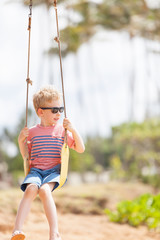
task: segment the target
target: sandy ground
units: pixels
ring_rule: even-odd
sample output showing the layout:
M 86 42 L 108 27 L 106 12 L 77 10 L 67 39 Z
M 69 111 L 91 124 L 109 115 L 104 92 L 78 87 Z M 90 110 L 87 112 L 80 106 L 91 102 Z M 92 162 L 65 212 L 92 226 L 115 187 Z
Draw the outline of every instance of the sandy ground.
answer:
M 153 232 L 149 231 L 145 226 L 134 228 L 126 224 L 122 225 L 109 222 L 107 216 L 103 215 L 80 214 L 68 213 L 63 213 L 58 210 L 59 226 L 62 240 L 123 240 L 156 240 L 160 239 L 160 234 Z M 0 204 L 1 202 L 0 211 L 0 240 L 10 240 L 10 236 L 12 231 L 16 213 L 16 209 L 21 198 L 21 194 L 16 190 L 17 195 L 13 199 L 9 199 L 6 197 L 10 197 L 11 191 L 9 193 L 7 189 L 7 192 L 0 192 Z M 23 229 L 26 234 L 26 240 L 49 240 L 48 233 L 49 230 L 47 221 L 42 208 L 41 203 L 38 201 L 32 204 L 33 205 L 30 213 L 25 223 L 24 229 Z M 128 187 L 123 187 L 118 186 L 117 190 L 117 194 L 112 202 L 113 197 L 109 198 L 107 204 L 113 207 L 113 203 L 117 197 L 122 198 L 122 193 L 127 196 L 131 198 L 143 191 L 152 192 L 152 189 L 146 189 L 142 186 L 137 188 L 132 186 L 132 188 Z M 110 193 L 114 190 L 114 186 L 109 185 L 108 190 L 110 187 Z M 65 201 L 65 196 L 62 200 Z M 90 191 L 93 190 L 91 186 Z M 76 187 L 74 190 L 76 191 Z M 67 188 L 65 191 L 67 192 Z
M 155 239 L 156 240 L 160 239 L 160 235 L 153 233 L 148 231 L 146 227 L 133 228 L 127 225 L 121 225 L 108 222 L 107 218 L 104 216 L 89 216 L 69 214 L 59 215 L 59 223 L 62 240 L 67 240 L 105 240 L 109 239 L 110 240 L 151 240 Z M 23 230 L 26 232 L 26 239 L 35 240 L 35 239 L 42 240 L 48 240 L 48 225 L 44 216 L 45 215 L 36 214 L 29 217 L 29 218 Z M 6 223 L 0 229 L 1 230 L 0 235 L 0 240 L 10 240 L 10 233 L 13 227 L 7 226 Z M 10 219 L 9 226 L 13 219 Z

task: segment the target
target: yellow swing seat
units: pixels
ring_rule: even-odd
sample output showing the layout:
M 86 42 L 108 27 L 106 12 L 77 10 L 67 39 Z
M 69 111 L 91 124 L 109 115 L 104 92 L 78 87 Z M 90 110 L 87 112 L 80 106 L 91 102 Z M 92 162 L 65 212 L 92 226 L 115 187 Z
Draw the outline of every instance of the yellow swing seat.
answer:
M 24 163 L 24 170 L 25 176 L 27 176 L 30 170 L 29 161 L 29 156 L 27 143 L 26 141 L 25 148 L 25 156 L 23 157 Z
M 24 157 L 24 170 L 25 176 L 27 176 L 29 172 L 29 159 L 26 155 L 26 157 Z
M 66 181 L 68 172 L 69 155 L 69 148 L 67 144 L 65 142 L 62 147 L 61 154 L 61 166 L 60 175 L 60 179 L 59 186 L 56 188 L 58 189 L 62 187 Z

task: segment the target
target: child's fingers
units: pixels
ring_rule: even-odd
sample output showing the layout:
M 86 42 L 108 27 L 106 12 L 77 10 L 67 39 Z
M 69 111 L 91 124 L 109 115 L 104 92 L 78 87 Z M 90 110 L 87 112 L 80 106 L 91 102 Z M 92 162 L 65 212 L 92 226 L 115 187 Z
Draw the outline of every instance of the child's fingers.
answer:
M 64 122 L 63 125 L 64 128 L 68 128 L 69 124 L 68 122 Z
M 68 118 L 65 118 L 63 121 L 64 124 L 69 124 L 70 122 Z
M 25 135 L 29 135 L 29 131 L 28 130 L 24 130 L 23 134 Z
M 66 127 L 69 125 L 67 123 L 63 123 L 63 126 Z

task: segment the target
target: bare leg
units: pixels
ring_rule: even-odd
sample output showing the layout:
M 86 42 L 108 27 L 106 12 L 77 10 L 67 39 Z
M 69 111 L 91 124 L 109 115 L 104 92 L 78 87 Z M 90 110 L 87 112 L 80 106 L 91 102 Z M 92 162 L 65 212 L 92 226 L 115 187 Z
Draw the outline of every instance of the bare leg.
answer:
M 60 240 L 60 238 L 58 230 L 58 226 L 57 213 L 55 204 L 53 199 L 52 196 L 51 192 L 55 184 L 56 183 L 45 183 L 47 184 L 43 184 L 39 190 L 39 195 L 44 207 L 45 213 L 49 224 L 50 230 L 50 240 Z
M 27 188 L 26 189 L 22 199 L 19 206 L 17 214 L 15 223 L 14 230 L 13 232 L 17 230 L 21 231 L 22 229 L 23 224 L 30 210 L 31 204 L 32 202 L 35 198 L 38 192 L 38 186 L 34 184 L 28 184 Z

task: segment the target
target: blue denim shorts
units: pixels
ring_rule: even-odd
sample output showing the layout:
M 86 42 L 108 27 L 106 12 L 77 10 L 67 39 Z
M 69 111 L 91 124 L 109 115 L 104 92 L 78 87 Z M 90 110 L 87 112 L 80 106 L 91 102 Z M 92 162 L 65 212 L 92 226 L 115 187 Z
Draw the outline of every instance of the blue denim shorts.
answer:
M 56 189 L 59 185 L 60 177 L 60 170 L 61 164 L 59 164 L 57 165 L 51 169 L 47 170 L 43 170 L 35 168 L 31 168 L 30 172 L 29 173 L 24 180 L 21 186 L 21 190 L 24 191 L 26 190 L 27 184 L 31 183 L 35 184 L 40 188 L 43 184 L 51 182 L 55 182 L 56 183 L 52 191 Z

